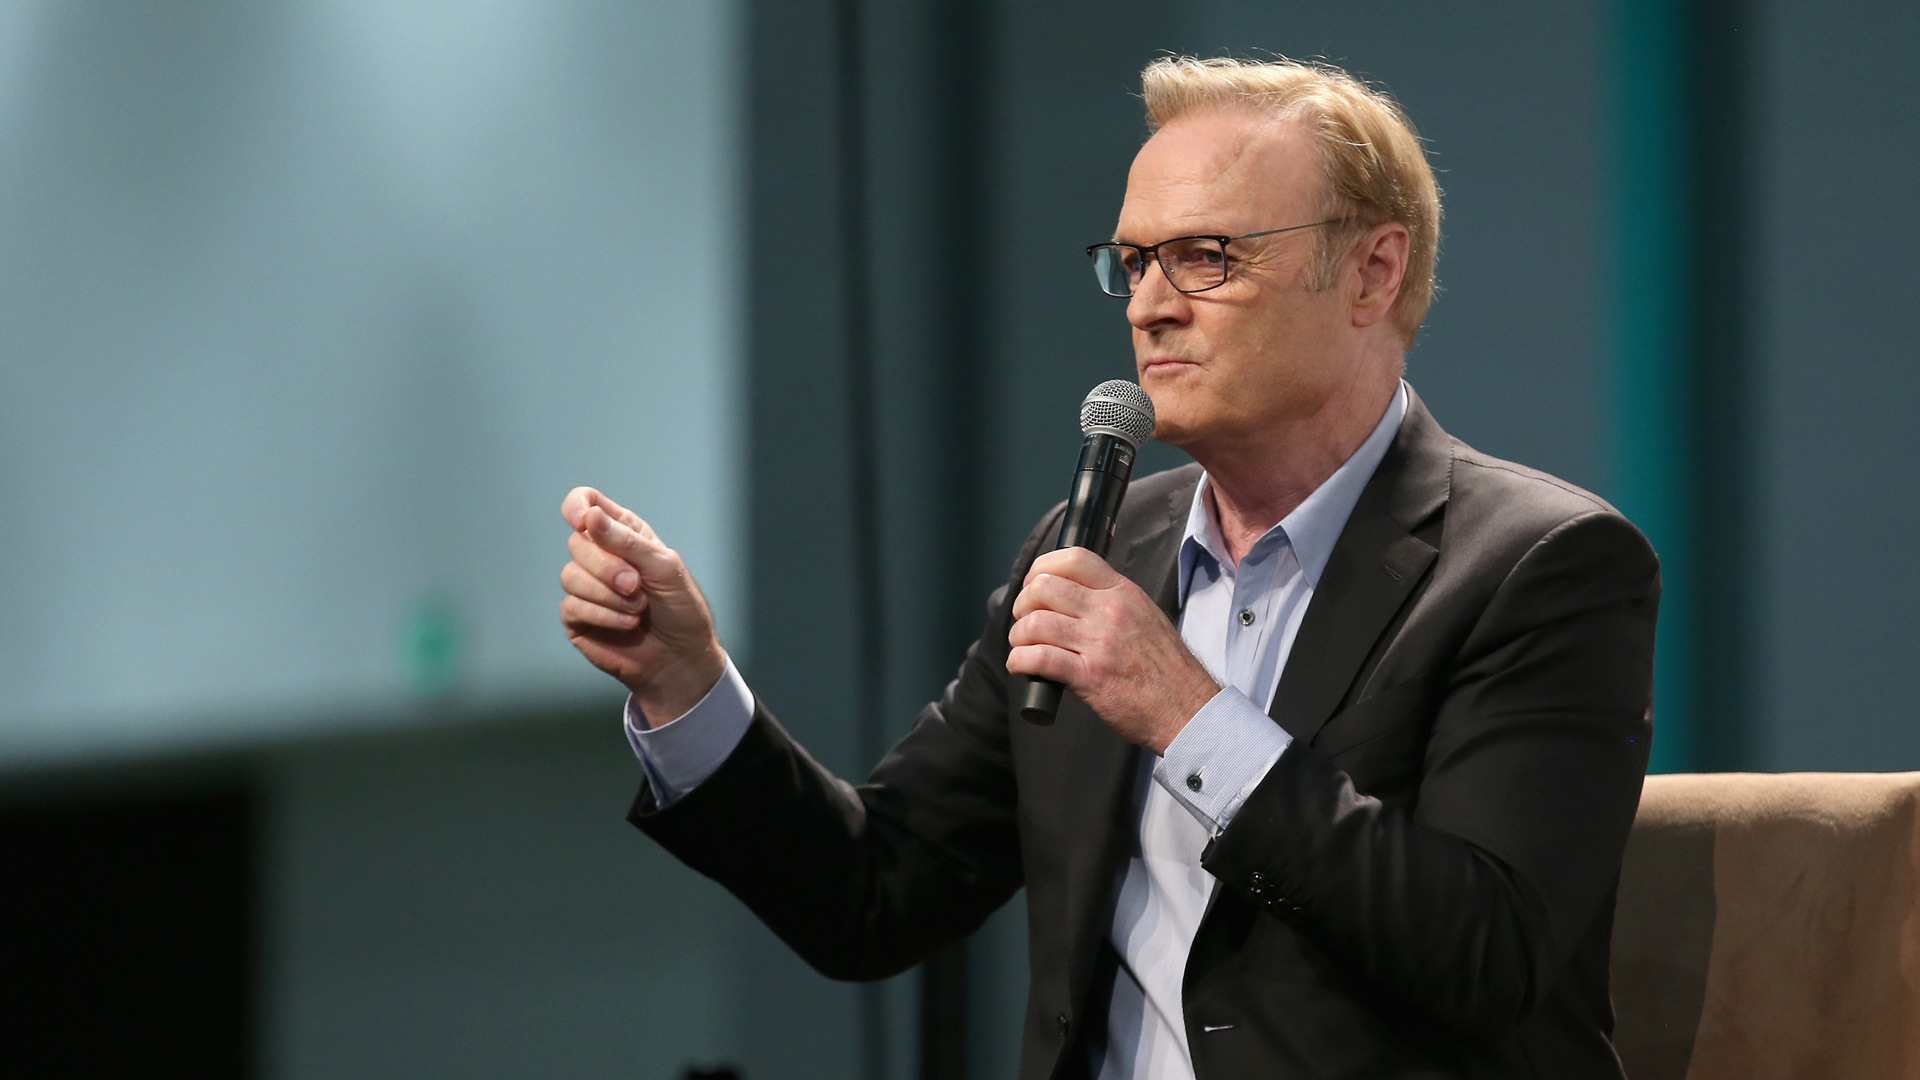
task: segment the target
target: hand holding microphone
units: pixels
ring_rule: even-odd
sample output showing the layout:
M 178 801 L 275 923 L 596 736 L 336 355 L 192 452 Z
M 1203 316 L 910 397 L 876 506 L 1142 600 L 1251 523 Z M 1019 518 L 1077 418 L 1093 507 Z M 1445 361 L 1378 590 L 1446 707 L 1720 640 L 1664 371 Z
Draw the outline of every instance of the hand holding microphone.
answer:
M 1140 443 L 1150 436 L 1155 422 L 1152 401 L 1138 385 L 1122 380 L 1110 380 L 1097 385 L 1082 402 L 1080 419 L 1084 440 L 1055 550 L 1079 547 L 1105 558 Z M 1064 691 L 1061 682 L 1037 677 L 1030 681 L 1019 713 L 1031 723 L 1051 725 Z
M 1146 593 L 1104 562 L 1139 446 L 1155 426 L 1151 401 L 1136 384 L 1114 379 L 1095 388 L 1082 404 L 1081 419 L 1085 438 L 1055 549 L 1034 561 L 1014 606 L 1007 670 L 1032 677 L 1019 710 L 1028 723 L 1052 724 L 1064 688 L 1071 688 L 1123 737 L 1159 753 L 1219 687 L 1186 647 L 1174 625 Z

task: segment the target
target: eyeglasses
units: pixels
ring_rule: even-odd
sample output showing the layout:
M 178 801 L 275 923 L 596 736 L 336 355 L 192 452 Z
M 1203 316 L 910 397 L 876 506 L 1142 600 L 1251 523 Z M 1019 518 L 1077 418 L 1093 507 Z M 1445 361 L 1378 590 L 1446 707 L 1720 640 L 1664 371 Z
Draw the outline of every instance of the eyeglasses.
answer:
M 1114 242 L 1090 245 L 1086 250 L 1092 261 L 1100 287 L 1108 295 L 1122 298 L 1131 297 L 1143 277 L 1148 260 L 1158 261 L 1170 284 L 1181 293 L 1196 293 L 1218 288 L 1227 282 L 1229 264 L 1226 246 L 1235 241 L 1290 232 L 1345 222 L 1348 218 L 1337 218 L 1308 224 L 1235 236 L 1192 236 L 1172 238 L 1147 247 Z

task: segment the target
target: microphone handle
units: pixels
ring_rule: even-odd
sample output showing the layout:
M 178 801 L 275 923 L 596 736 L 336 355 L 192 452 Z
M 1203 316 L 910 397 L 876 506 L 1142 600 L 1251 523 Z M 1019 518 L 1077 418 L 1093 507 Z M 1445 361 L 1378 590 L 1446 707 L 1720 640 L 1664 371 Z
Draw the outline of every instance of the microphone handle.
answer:
M 1083 547 L 1104 558 L 1107 553 L 1134 463 L 1135 449 L 1127 440 L 1105 431 L 1088 435 L 1084 441 L 1064 517 L 1054 550 L 1070 547 Z M 1052 725 L 1065 688 L 1059 682 L 1030 677 L 1019 714 L 1031 724 Z

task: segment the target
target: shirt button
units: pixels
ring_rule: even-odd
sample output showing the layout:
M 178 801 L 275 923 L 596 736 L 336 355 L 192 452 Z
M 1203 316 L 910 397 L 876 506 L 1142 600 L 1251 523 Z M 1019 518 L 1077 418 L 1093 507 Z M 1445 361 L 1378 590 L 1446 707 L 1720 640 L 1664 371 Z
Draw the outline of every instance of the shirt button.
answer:
M 1069 1034 L 1071 1025 L 1069 1019 L 1065 1013 L 1060 1013 L 1056 1019 L 1058 1029 L 1061 1035 L 1065 1036 Z
M 1197 772 L 1189 775 L 1186 779 L 1186 785 L 1191 791 L 1198 792 L 1202 789 L 1203 781 L 1201 777 Z
M 1256 617 L 1252 610 L 1250 608 L 1239 611 L 1238 620 L 1242 626 L 1248 626 L 1252 625 Z

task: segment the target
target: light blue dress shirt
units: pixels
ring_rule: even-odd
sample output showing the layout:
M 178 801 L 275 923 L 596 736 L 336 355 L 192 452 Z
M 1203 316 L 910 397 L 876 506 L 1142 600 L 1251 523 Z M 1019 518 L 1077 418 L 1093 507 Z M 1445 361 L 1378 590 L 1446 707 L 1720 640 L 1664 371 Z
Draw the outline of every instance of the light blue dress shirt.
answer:
M 1181 996 L 1187 955 L 1215 883 L 1199 864 L 1202 850 L 1231 820 L 1292 740 L 1267 714 L 1288 655 L 1321 574 L 1360 494 L 1384 457 L 1406 413 L 1408 398 L 1404 382 L 1370 435 L 1356 452 L 1289 515 L 1258 539 L 1237 565 L 1227 556 L 1207 478 L 1196 487 L 1179 556 L 1180 631 L 1185 644 L 1223 687 L 1187 724 L 1161 758 L 1145 753 L 1137 793 L 1139 843 L 1126 868 L 1110 938 L 1122 961 L 1110 1007 L 1107 1039 L 1094 1064 L 1099 1080 L 1138 1080 L 1193 1077 Z M 753 696 L 730 659 L 721 681 L 684 716 L 650 729 L 631 697 L 626 708 L 626 730 L 660 807 L 672 804 L 717 770 L 752 723 Z
M 1318 580 L 1362 491 L 1383 459 L 1405 415 L 1408 393 L 1403 383 L 1369 437 L 1325 482 L 1254 543 L 1236 566 L 1227 554 L 1208 480 L 1201 479 L 1190 508 L 1179 560 L 1180 631 L 1183 641 L 1223 687 L 1185 726 L 1161 757 L 1144 754 L 1137 800 L 1139 844 L 1125 868 L 1110 938 L 1121 960 L 1109 1008 L 1106 1045 L 1095 1049 L 1098 1080 L 1179 1080 L 1193 1076 L 1181 994 L 1188 954 L 1216 882 L 1199 864 L 1206 843 L 1226 827 L 1292 740 L 1267 712 Z

